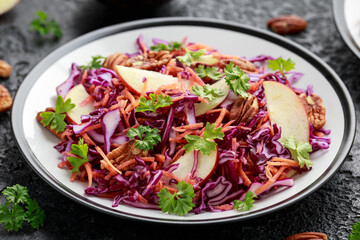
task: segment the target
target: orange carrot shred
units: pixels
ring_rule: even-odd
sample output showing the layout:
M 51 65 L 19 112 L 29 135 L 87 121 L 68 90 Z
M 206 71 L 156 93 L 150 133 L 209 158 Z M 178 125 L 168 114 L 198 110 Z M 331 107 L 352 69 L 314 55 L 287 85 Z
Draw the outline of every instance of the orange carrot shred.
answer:
M 84 166 L 88 176 L 88 183 L 89 181 L 88 187 L 91 187 L 92 183 L 92 177 L 93 179 L 92 172 L 92 167 L 90 163 L 89 162 L 85 162 L 87 163 L 84 163 Z

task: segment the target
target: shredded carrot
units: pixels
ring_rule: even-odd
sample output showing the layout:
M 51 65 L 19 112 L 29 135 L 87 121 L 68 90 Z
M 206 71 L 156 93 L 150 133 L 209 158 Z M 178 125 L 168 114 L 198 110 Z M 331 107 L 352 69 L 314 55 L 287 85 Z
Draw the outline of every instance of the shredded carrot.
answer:
M 58 166 L 60 168 L 62 168 L 67 165 L 66 162 L 67 161 L 63 161 L 59 163 Z
M 140 201 L 145 204 L 148 204 L 147 198 L 146 200 L 140 193 L 138 196 L 139 201 Z
M 133 157 L 132 159 L 130 159 L 120 164 L 116 167 L 117 169 L 121 170 L 128 166 L 136 163 L 136 161 Z
M 72 173 L 70 180 L 72 182 L 74 182 L 76 178 L 77 174 L 76 172 L 74 173 Z
M 186 67 L 185 70 L 186 71 L 190 73 L 191 74 L 191 78 L 192 76 L 195 83 L 196 82 L 198 85 L 203 86 L 204 84 L 203 80 L 190 68 L 188 67 Z
M 185 89 L 183 80 L 181 76 L 181 73 L 178 73 L 177 76 L 180 87 L 182 92 L 185 92 Z
M 83 132 L 79 134 L 84 138 L 87 143 L 91 145 L 96 146 L 96 145 L 91 139 L 86 132 Z
M 194 43 L 196 44 L 188 45 L 186 48 L 191 51 L 196 51 L 202 49 L 204 49 L 211 52 L 212 50 L 213 52 L 214 48 L 205 44 L 199 43 Z
M 172 99 L 172 101 L 173 103 L 181 100 L 184 99 L 184 95 L 183 95 L 176 97 Z
M 83 130 L 83 132 L 87 132 L 93 130 L 98 129 L 102 127 L 100 123 L 96 124 L 95 124 L 88 127 Z
M 89 181 L 88 187 L 91 187 L 92 183 L 92 177 L 93 179 L 92 171 L 92 167 L 90 163 L 89 162 L 85 162 L 87 163 L 84 163 L 84 166 L 88 176 L 88 183 Z
M 165 84 L 158 87 L 159 88 L 155 90 L 155 93 L 158 94 L 162 93 L 163 90 L 168 89 L 181 89 L 180 85 L 178 83 L 174 83 L 172 84 Z
M 184 154 L 185 150 L 186 149 L 182 148 L 174 155 L 172 162 L 175 162 L 176 161 Z
M 133 105 L 134 103 L 135 105 L 136 101 L 133 95 L 125 88 L 122 92 L 126 98 L 128 98 Z
M 174 188 L 163 185 L 163 188 L 167 188 L 172 195 L 174 193 L 178 191 Z
M 258 196 L 269 188 L 278 178 L 281 174 L 286 168 L 287 167 L 281 167 L 275 175 L 271 178 L 262 186 L 258 189 L 256 190 L 255 194 Z
M 138 157 L 141 159 L 146 162 L 154 162 L 155 161 L 155 157 Z
M 219 116 L 215 122 L 215 127 L 219 127 L 225 116 L 227 111 L 229 111 L 225 108 L 222 108 L 222 110 L 219 115 Z
M 319 131 L 313 131 L 313 134 L 318 137 L 323 137 L 324 135 L 325 134 Z
M 155 154 L 155 160 L 159 162 L 165 162 L 165 155 L 163 154 Z
M 143 85 L 140 97 L 144 97 L 146 94 L 147 87 L 148 81 L 147 77 L 146 79 L 145 77 L 145 81 Z
M 251 182 L 252 183 L 248 177 L 245 173 L 242 168 L 242 163 L 240 160 L 239 165 L 238 171 L 240 175 L 244 181 L 244 183 L 246 186 L 250 186 Z
M 86 69 L 83 74 L 82 77 L 81 81 L 79 82 L 82 84 L 86 83 L 85 82 L 85 80 L 88 74 L 87 75 L 88 70 Z
M 219 52 L 212 52 L 213 56 L 220 59 L 240 59 L 240 57 L 238 56 L 229 55 L 223 54 Z
M 106 163 L 113 169 L 120 174 L 122 174 L 121 171 L 120 171 L 112 165 L 112 164 L 105 154 L 100 147 L 96 146 L 95 147 L 95 148 L 99 154 L 103 157 L 103 161 L 104 159 Z
M 183 138 L 187 135 L 194 133 L 194 130 L 187 130 L 187 131 L 179 135 L 174 138 L 169 138 L 169 141 L 173 141 L 176 142 Z
M 227 210 L 231 210 L 235 207 L 233 205 L 229 204 L 222 204 L 224 205 L 214 206 L 215 209 L 227 211 Z
M 199 101 L 209 104 L 209 103 L 208 99 L 204 98 L 205 97 L 198 96 Z
M 185 125 L 178 127 L 174 127 L 172 128 L 176 131 L 178 131 L 182 132 L 183 130 L 194 129 L 202 128 L 203 127 L 203 123 L 198 123 L 194 124 L 191 124 Z

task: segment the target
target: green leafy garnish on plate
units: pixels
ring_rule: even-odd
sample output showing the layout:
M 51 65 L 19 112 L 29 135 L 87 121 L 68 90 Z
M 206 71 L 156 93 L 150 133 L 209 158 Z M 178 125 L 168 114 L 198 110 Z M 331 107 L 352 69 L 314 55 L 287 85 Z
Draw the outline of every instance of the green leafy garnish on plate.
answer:
M 179 50 L 184 47 L 183 46 L 182 43 L 178 42 L 174 42 L 176 41 L 172 42 L 168 43 L 170 44 L 159 43 L 156 45 L 150 47 L 150 48 L 152 51 L 156 51 L 158 52 L 162 50 L 169 50 L 167 51 Z
M 136 139 L 135 142 L 134 146 L 142 150 L 150 150 L 154 148 L 161 140 L 161 138 L 160 133 L 159 135 L 160 130 L 155 128 L 151 128 L 147 126 L 140 125 L 139 127 L 135 128 L 130 128 L 127 133 L 126 135 L 131 139 Z
M 203 55 L 207 52 L 206 51 L 205 49 L 201 49 L 197 51 L 190 51 L 186 49 L 186 53 L 182 56 L 175 57 L 179 60 L 179 61 L 188 66 L 191 66 L 192 60 L 197 60 Z
M 233 209 L 237 210 L 241 210 L 246 211 L 250 210 L 253 205 L 252 203 L 255 201 L 254 199 L 256 196 L 253 192 L 249 191 L 245 194 L 245 197 L 244 201 L 238 200 L 234 200 L 234 205 Z
M 79 168 L 85 163 L 89 161 L 87 157 L 88 149 L 88 145 L 86 144 L 84 144 L 84 139 L 80 139 L 78 143 L 79 144 L 72 144 L 70 153 L 71 153 L 75 155 L 79 157 L 67 157 L 67 159 L 69 162 L 73 167 L 72 171 L 73 173 L 77 173 L 79 172 Z
M 239 68 L 239 66 L 234 66 L 233 62 L 229 62 L 231 63 L 227 64 L 225 68 L 224 67 L 225 79 L 226 83 L 229 85 L 231 90 L 237 95 L 239 95 L 245 98 L 249 96 L 250 95 L 246 92 L 250 87 L 249 81 L 250 77 Z
M 272 69 L 273 71 L 277 71 L 277 70 L 283 73 L 286 72 L 287 72 L 295 68 L 295 62 L 293 61 L 289 58 L 286 60 L 282 58 L 280 58 L 273 60 L 269 60 L 268 63 L 268 67 Z
M 200 78 L 203 78 L 208 77 L 216 81 L 217 80 L 219 80 L 224 75 L 219 72 L 217 67 L 213 67 L 207 66 L 206 69 L 204 65 L 198 65 L 198 66 L 195 70 L 195 71 Z
M 304 143 L 297 140 L 294 136 L 289 136 L 291 137 L 287 137 L 282 141 L 282 145 L 287 148 L 288 148 L 291 154 L 292 158 L 298 162 L 301 168 L 305 166 L 306 166 L 308 170 L 312 164 L 313 166 L 313 162 L 310 159 L 309 154 L 312 150 L 312 147 L 308 142 Z
M 86 65 L 82 65 L 78 67 L 83 71 L 85 70 L 98 69 L 101 67 L 103 62 L 106 58 L 102 56 L 98 55 L 96 56 L 92 56 L 92 60 Z
M 159 108 L 170 106 L 172 104 L 171 97 L 166 95 L 160 94 L 150 93 L 152 94 L 149 94 L 150 99 L 146 99 L 145 97 L 141 97 L 140 100 L 139 105 L 136 109 L 136 113 L 137 112 L 151 111 L 154 112 L 156 116 L 156 110 Z
M 206 84 L 202 86 L 203 87 L 197 85 L 192 87 L 192 90 L 194 94 L 207 99 L 211 101 L 212 100 L 220 97 L 224 95 L 224 93 L 219 89 L 215 89 L 211 88 L 211 86 L 207 84 Z

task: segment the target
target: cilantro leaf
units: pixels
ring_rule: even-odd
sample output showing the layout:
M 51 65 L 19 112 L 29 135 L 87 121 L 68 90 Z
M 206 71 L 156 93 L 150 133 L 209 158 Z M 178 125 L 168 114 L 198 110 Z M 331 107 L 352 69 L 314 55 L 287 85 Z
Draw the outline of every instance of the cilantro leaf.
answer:
M 67 123 L 64 121 L 66 116 L 65 113 L 69 111 L 75 107 L 75 104 L 71 104 L 71 99 L 67 99 L 63 104 L 63 99 L 60 95 L 57 97 L 56 108 L 55 112 L 43 112 L 39 115 L 43 118 L 41 122 L 45 127 L 49 125 L 50 123 L 50 128 L 52 129 L 56 129 L 56 131 L 61 132 L 65 130 Z
M 249 81 L 250 77 L 239 68 L 238 66 L 234 67 L 233 63 L 231 61 L 224 69 L 226 83 L 230 86 L 230 89 L 237 95 L 239 95 L 243 97 L 248 97 L 248 95 L 247 91 L 250 87 Z
M 211 124 L 208 121 L 205 127 L 204 136 L 202 137 L 195 135 L 190 135 L 184 136 L 188 143 L 183 147 L 187 150 L 185 151 L 188 152 L 192 150 L 192 149 L 196 150 L 200 150 L 201 153 L 205 155 L 210 155 L 210 152 L 216 150 L 216 146 L 217 144 L 213 141 L 210 140 L 219 139 L 223 139 L 224 135 L 225 134 L 220 131 L 223 131 L 221 127 L 215 129 L 215 123 Z
M 206 51 L 205 49 L 201 49 L 197 51 L 190 51 L 186 49 L 186 53 L 182 56 L 175 57 L 184 64 L 188 66 L 191 66 L 192 60 L 197 60 L 203 55 L 207 52 Z
M 74 154 L 80 157 L 81 158 L 73 157 L 67 157 L 67 159 L 69 162 L 73 167 L 72 171 L 73 173 L 77 173 L 79 172 L 79 168 L 85 163 L 89 161 L 87 157 L 88 149 L 88 145 L 86 144 L 84 144 L 84 140 L 82 139 L 80 139 L 78 143 L 79 144 L 72 144 L 70 153 Z
M 272 69 L 274 71 L 278 70 L 283 73 L 286 72 L 287 72 L 295 68 L 295 62 L 293 61 L 289 58 L 286 60 L 283 59 L 283 58 L 279 58 L 274 60 L 269 60 L 268 63 L 268 67 Z
M 5 202 L 5 204 L 1 204 L 0 207 L 0 223 L 4 224 L 4 227 L 9 231 L 17 231 L 22 228 L 23 223 L 26 218 L 26 214 L 24 210 L 19 204 L 15 203 L 12 206 L 12 208 L 10 208 L 10 204 L 9 202 Z
M 304 143 L 298 141 L 294 136 L 291 136 L 286 138 L 282 141 L 282 145 L 287 148 L 288 148 L 290 152 L 293 159 L 299 162 L 301 169 L 305 164 L 308 170 L 313 163 L 309 157 L 309 152 L 313 151 L 312 150 L 312 147 L 308 142 Z
M 206 84 L 202 87 L 197 85 L 192 87 L 192 90 L 194 94 L 200 96 L 204 98 L 206 98 L 211 101 L 212 100 L 220 97 L 224 95 L 224 93 L 219 89 L 214 89 L 208 84 Z
M 158 194 L 159 198 L 159 206 L 162 210 L 162 212 L 167 212 L 170 214 L 175 214 L 181 216 L 182 216 L 188 213 L 188 211 L 192 210 L 195 205 L 192 201 L 195 196 L 194 190 L 192 185 L 183 181 L 182 181 L 177 184 L 177 189 L 178 191 L 173 194 L 171 194 L 167 188 L 162 188 Z
M 86 65 L 82 65 L 78 67 L 83 71 L 85 70 L 98 69 L 101 67 L 103 62 L 106 58 L 102 56 L 98 55 L 96 56 L 92 56 L 92 60 Z
M 172 104 L 171 97 L 163 94 L 158 95 L 154 93 L 153 94 L 149 94 L 150 99 L 149 100 L 144 97 L 141 97 L 140 100 L 139 105 L 136 109 L 136 112 L 153 111 L 156 116 L 156 111 L 158 108 L 170 106 Z M 156 101 L 156 105 L 155 103 Z
M 127 136 L 131 139 L 136 139 L 134 146 L 142 150 L 150 150 L 154 148 L 154 146 L 158 144 L 161 140 L 160 133 L 159 135 L 160 130 L 155 128 L 151 128 L 148 126 L 145 126 L 141 125 L 137 128 L 130 128 L 128 132 L 127 131 Z
M 28 189 L 25 187 L 18 184 L 15 185 L 11 187 L 8 187 L 2 191 L 2 193 L 5 197 L 6 196 L 7 201 L 14 203 L 21 203 L 25 204 L 28 200 L 29 198 Z
M 204 65 L 198 65 L 198 66 L 195 70 L 195 71 L 200 78 L 203 78 L 208 77 L 214 80 L 218 80 L 224 75 L 219 72 L 217 67 L 212 67 L 208 66 L 207 65 L 206 70 Z
M 359 240 L 360 238 L 360 220 L 358 220 L 358 222 L 352 226 L 352 232 L 349 236 L 348 239 L 351 240 Z
M 46 216 L 44 210 L 39 206 L 38 202 L 34 199 L 30 199 L 28 202 L 28 204 L 26 207 L 27 210 L 26 215 L 26 220 L 30 225 L 32 228 L 39 229 L 39 227 L 44 225 L 44 223 Z
M 33 20 L 30 24 L 30 30 L 32 31 L 36 31 L 42 36 L 46 35 L 50 33 L 53 33 L 57 38 L 61 38 L 62 36 L 62 32 L 60 27 L 56 21 L 54 20 L 48 20 L 48 14 L 42 11 L 38 11 L 36 12 L 37 18 L 33 19 Z
M 250 210 L 253 205 L 252 203 L 255 201 L 254 198 L 257 197 L 253 192 L 249 191 L 245 194 L 245 197 L 244 201 L 238 200 L 234 200 L 234 207 L 233 209 L 237 210 L 241 210 L 246 211 Z
M 173 51 L 174 50 L 178 50 L 184 47 L 183 46 L 181 43 L 177 42 L 170 42 L 169 44 L 159 43 L 156 45 L 150 47 L 151 50 L 154 51 L 158 51 L 156 52 L 163 50 Z

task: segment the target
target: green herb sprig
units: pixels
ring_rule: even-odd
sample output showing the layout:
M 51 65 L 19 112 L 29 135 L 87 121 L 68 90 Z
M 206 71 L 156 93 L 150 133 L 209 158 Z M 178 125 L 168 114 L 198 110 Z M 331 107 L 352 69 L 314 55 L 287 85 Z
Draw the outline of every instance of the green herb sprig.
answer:
M 162 188 L 158 194 L 159 200 L 159 207 L 161 208 L 162 212 L 167 212 L 170 214 L 175 214 L 181 216 L 182 216 L 188 213 L 188 211 L 192 210 L 195 205 L 193 202 L 193 199 L 195 196 L 194 190 L 192 185 L 183 181 L 182 181 L 178 183 L 176 187 L 178 191 L 172 194 L 171 194 L 167 188 Z
M 78 143 L 79 144 L 72 144 L 70 153 L 71 153 L 78 156 L 79 157 L 67 157 L 67 159 L 69 162 L 73 167 L 72 171 L 73 173 L 77 173 L 79 172 L 79 168 L 85 163 L 90 161 L 88 160 L 87 156 L 88 150 L 88 145 L 86 144 L 84 144 L 84 139 L 80 139 Z
M 193 85 L 192 90 L 194 94 L 202 97 L 207 99 L 211 101 L 211 100 L 216 99 L 224 95 L 224 93 L 219 89 L 214 89 L 208 84 L 206 84 L 201 87 L 202 86 L 194 86 Z
M 213 67 L 207 66 L 206 69 L 204 65 L 198 65 L 198 66 L 195 70 L 195 71 L 200 78 L 203 78 L 207 77 L 211 78 L 211 79 L 216 81 L 222 78 L 223 74 L 222 74 L 219 72 L 217 67 Z
M 159 95 L 154 93 L 150 94 L 149 95 L 150 99 L 146 99 L 145 97 L 141 97 L 140 100 L 139 105 L 136 109 L 136 113 L 137 112 L 151 111 L 154 112 L 156 116 L 156 110 L 159 108 L 170 106 L 172 104 L 171 97 L 166 95 L 160 94 Z
M 301 168 L 305 166 L 309 169 L 311 165 L 315 164 L 310 160 L 309 153 L 310 152 L 312 151 L 312 147 L 308 142 L 304 143 L 297 140 L 294 136 L 289 136 L 291 137 L 287 137 L 282 141 L 282 145 L 287 148 L 288 148 L 290 152 L 293 159 L 299 162 L 299 164 Z
M 226 83 L 229 85 L 231 90 L 237 95 L 239 95 L 245 98 L 249 96 L 250 95 L 246 92 L 250 87 L 249 81 L 250 77 L 245 73 L 237 66 L 235 67 L 233 62 L 228 63 L 224 69 Z
M 253 207 L 253 204 L 252 204 L 255 200 L 253 199 L 257 197 L 256 196 L 253 192 L 249 191 L 245 194 L 245 198 L 244 201 L 238 200 L 234 200 L 234 205 L 233 209 L 238 210 L 248 211 L 249 210 Z
M 43 118 L 41 122 L 45 127 L 49 125 L 50 123 L 50 128 L 52 129 L 56 129 L 57 132 L 63 132 L 65 129 L 67 124 L 64 120 L 66 116 L 66 114 L 65 113 L 69 111 L 75 107 L 75 104 L 72 104 L 70 98 L 63 102 L 63 98 L 60 95 L 57 97 L 56 108 L 55 112 L 43 112 L 39 115 Z
M 159 135 L 160 130 L 155 128 L 151 128 L 148 126 L 145 126 L 141 125 L 137 128 L 130 128 L 127 133 L 127 135 L 130 139 L 139 138 L 135 140 L 135 142 L 134 146 L 142 150 L 150 150 L 154 148 L 161 140 L 161 138 L 160 133 Z
M 355 223 L 352 227 L 352 231 L 348 238 L 350 240 L 359 240 L 360 238 L 360 220 L 359 218 L 358 222 Z
M 42 11 L 38 11 L 36 12 L 37 18 L 33 19 L 31 23 L 30 24 L 30 30 L 32 31 L 36 31 L 42 36 L 52 33 L 58 38 L 61 38 L 63 34 L 61 29 L 58 23 L 54 20 L 49 20 L 48 18 L 48 14 Z
M 197 51 L 190 51 L 186 49 L 186 53 L 182 56 L 175 57 L 178 59 L 178 60 L 187 66 L 191 66 L 192 62 L 192 60 L 197 60 L 203 55 L 207 52 L 206 51 L 205 49 L 201 49 Z
M 277 71 L 277 70 L 284 74 L 284 72 L 287 72 L 295 68 L 295 62 L 289 58 L 286 60 L 282 58 L 280 58 L 273 60 L 269 60 L 268 63 L 268 67 L 272 69 L 273 71 Z
M 83 71 L 85 70 L 98 69 L 101 67 L 103 62 L 106 58 L 102 56 L 98 55 L 96 56 L 92 56 L 92 60 L 86 65 L 82 65 L 78 67 Z
M 152 51 L 156 51 L 158 52 L 162 50 L 169 50 L 167 51 L 179 50 L 183 48 L 183 47 L 182 43 L 178 42 L 174 42 L 176 41 L 172 42 L 168 43 L 170 44 L 159 43 L 156 45 L 150 47 L 150 48 Z
M 27 188 L 18 184 L 11 187 L 8 187 L 2 191 L 2 195 L 6 196 L 6 200 L 4 204 L 0 204 L 0 223 L 9 231 L 17 231 L 22 228 L 24 222 L 28 222 L 33 229 L 39 229 L 39 227 L 44 225 L 45 218 L 46 218 L 44 210 L 41 208 L 36 200 L 30 198 Z

